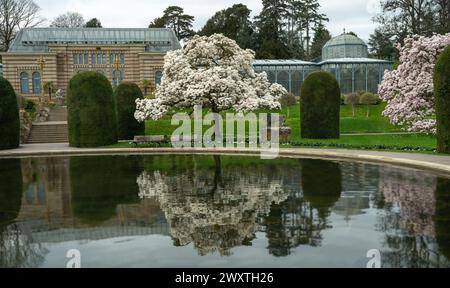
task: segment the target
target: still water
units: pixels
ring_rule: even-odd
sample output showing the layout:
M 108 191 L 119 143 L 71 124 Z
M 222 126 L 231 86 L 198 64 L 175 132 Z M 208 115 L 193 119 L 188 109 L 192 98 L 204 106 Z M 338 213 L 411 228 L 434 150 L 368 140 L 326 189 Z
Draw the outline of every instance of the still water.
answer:
M 282 159 L 266 161 L 254 157 L 212 156 L 101 156 L 89 157 L 15 159 L 0 160 L 0 267 L 65 267 L 71 259 L 67 254 L 70 250 L 80 251 L 80 267 L 365 267 L 370 260 L 366 255 L 369 250 L 379 250 L 382 267 L 450 267 L 450 178 L 418 170 L 360 163 L 299 159 Z

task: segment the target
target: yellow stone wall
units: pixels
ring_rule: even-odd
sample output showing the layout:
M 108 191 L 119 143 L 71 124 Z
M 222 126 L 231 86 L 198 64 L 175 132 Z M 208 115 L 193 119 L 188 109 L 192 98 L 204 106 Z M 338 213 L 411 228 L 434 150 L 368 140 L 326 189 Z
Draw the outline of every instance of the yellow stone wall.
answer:
M 144 45 L 133 44 L 127 45 L 107 45 L 103 46 L 95 45 L 65 45 L 57 44 L 49 46 L 49 52 L 44 53 L 40 52 L 32 53 L 0 53 L 3 59 L 3 76 L 10 81 L 17 93 L 21 94 L 20 81 L 20 73 L 26 71 L 29 75 L 29 80 L 30 94 L 24 94 L 23 96 L 34 99 L 38 99 L 39 95 L 34 95 L 32 87 L 32 73 L 36 71 L 40 72 L 37 62 L 38 57 L 43 56 L 46 61 L 43 76 L 43 81 L 48 82 L 52 81 L 58 89 L 66 90 L 69 81 L 75 74 L 81 71 L 102 71 L 107 78 L 112 82 L 112 74 L 115 69 L 114 64 L 110 64 L 110 53 L 124 55 L 124 64 L 120 64 L 120 69 L 123 73 L 123 82 L 133 82 L 139 85 L 143 91 L 142 80 L 149 80 L 152 84 L 151 88 L 155 88 L 155 75 L 156 71 L 162 71 L 165 53 L 159 53 L 145 52 Z M 107 64 L 99 64 L 93 65 L 91 59 L 91 53 L 106 53 L 107 57 Z M 85 65 L 79 64 L 74 64 L 74 54 L 78 53 L 88 53 L 88 60 L 89 64 Z

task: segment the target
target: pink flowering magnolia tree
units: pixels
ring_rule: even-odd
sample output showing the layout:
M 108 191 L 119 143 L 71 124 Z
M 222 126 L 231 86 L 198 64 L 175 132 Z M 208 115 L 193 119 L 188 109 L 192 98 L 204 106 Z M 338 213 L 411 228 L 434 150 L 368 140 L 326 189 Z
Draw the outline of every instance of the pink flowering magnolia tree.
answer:
M 450 33 L 443 35 L 436 34 L 430 37 L 416 36 L 406 39 L 403 47 L 399 45 L 400 55 L 400 64 L 396 70 L 385 72 L 384 79 L 380 86 L 378 91 L 380 98 L 388 103 L 383 115 L 388 117 L 393 124 L 404 126 L 407 131 L 414 132 L 420 132 L 436 134 L 435 105 L 433 90 L 433 77 L 434 67 L 439 56 L 446 46 L 450 44 Z
M 210 109 L 213 113 L 231 109 L 241 112 L 249 112 L 261 108 L 280 109 L 279 99 L 288 92 L 280 84 L 270 84 L 267 77 L 266 73 L 255 73 L 253 68 L 254 54 L 253 50 L 244 50 L 239 47 L 236 42 L 220 34 L 215 34 L 209 37 L 196 36 L 182 49 L 170 52 L 165 56 L 164 73 L 161 83 L 157 88 L 155 99 L 141 99 L 136 100 L 137 108 L 134 116 L 140 122 L 150 119 L 156 120 L 162 117 L 171 107 L 190 108 L 199 105 Z

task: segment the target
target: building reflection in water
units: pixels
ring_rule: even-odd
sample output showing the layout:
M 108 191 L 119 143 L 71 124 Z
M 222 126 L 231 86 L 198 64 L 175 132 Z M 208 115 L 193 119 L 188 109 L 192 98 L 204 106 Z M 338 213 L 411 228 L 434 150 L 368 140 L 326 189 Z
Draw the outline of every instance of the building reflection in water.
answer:
M 159 234 L 171 237 L 175 247 L 192 245 L 201 256 L 211 255 L 232 256 L 233 248 L 250 246 L 263 234 L 267 242 L 266 253 L 275 257 L 288 257 L 302 246 L 322 248 L 328 231 L 333 231 L 335 222 L 342 220 L 349 225 L 365 216 L 375 215 L 375 226 L 365 228 L 381 234 L 380 248 L 384 267 L 426 267 L 449 266 L 450 242 L 450 180 L 426 172 L 367 164 L 313 160 L 280 159 L 268 162 L 254 157 L 233 157 L 221 156 L 220 161 L 209 156 L 116 156 L 110 157 L 37 158 L 0 160 L 0 267 L 36 267 L 42 265 L 48 252 L 48 245 L 71 241 L 86 242 L 117 237 Z M 222 163 L 218 170 L 215 163 Z

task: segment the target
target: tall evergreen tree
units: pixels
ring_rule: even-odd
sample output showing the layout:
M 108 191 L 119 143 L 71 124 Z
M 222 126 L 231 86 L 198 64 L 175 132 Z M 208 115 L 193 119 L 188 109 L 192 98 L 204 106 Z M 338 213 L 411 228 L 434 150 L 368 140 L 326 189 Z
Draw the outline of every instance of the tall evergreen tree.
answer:
M 323 46 L 332 38 L 331 33 L 326 29 L 324 25 L 320 25 L 316 28 L 315 32 L 311 47 L 309 58 L 312 60 L 317 60 L 317 61 L 321 60 L 322 50 Z
M 288 47 L 286 45 L 286 40 L 284 36 L 284 28 L 286 24 L 284 21 L 288 14 L 288 9 L 287 0 L 262 0 L 263 8 L 260 14 L 256 18 L 256 23 L 258 30 L 258 34 L 257 39 L 258 45 L 256 53 L 256 58 L 277 59 L 283 59 L 290 58 Z
M 192 29 L 192 24 L 194 20 L 194 16 L 184 14 L 184 9 L 180 7 L 176 6 L 170 6 L 164 10 L 163 16 L 154 20 L 149 26 L 151 28 L 162 28 L 164 27 L 173 29 L 178 39 L 182 40 L 190 38 L 194 33 Z
M 208 20 L 206 24 L 198 33 L 199 35 L 206 36 L 210 36 L 216 33 L 220 33 L 227 37 L 236 41 L 240 47 L 245 49 L 249 48 L 254 49 L 253 36 L 254 32 L 253 25 L 250 19 L 250 14 L 251 12 L 246 5 L 240 4 L 236 4 L 231 7 L 218 12 Z
M 85 25 L 86 28 L 103 28 L 101 22 L 96 18 L 92 18 L 94 19 L 89 20 Z
M 391 39 L 390 35 L 380 29 L 376 29 L 374 34 L 370 35 L 369 44 L 368 42 L 371 55 L 378 59 L 393 60 L 398 57 L 398 52 L 394 45 L 394 43 Z
M 307 58 L 311 60 L 310 50 L 311 36 L 312 32 L 316 30 L 316 28 L 321 26 L 325 22 L 329 21 L 325 14 L 319 12 L 320 5 L 318 0 L 301 0 L 299 4 L 299 12 L 301 16 L 301 20 L 302 30 L 304 30 L 305 36 L 304 35 L 305 43 L 305 47 Z
M 286 44 L 289 50 L 289 52 L 292 58 L 297 58 L 302 59 L 306 58 L 303 40 L 303 34 L 301 22 L 302 16 L 302 1 L 296 0 L 290 0 L 287 2 L 288 6 L 288 10 L 286 22 L 286 27 L 285 31 L 287 43 Z
M 164 28 L 166 27 L 166 23 L 164 18 L 160 17 L 155 18 L 151 23 L 150 22 L 149 28 Z

